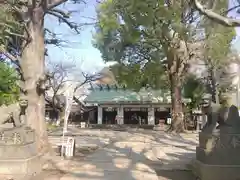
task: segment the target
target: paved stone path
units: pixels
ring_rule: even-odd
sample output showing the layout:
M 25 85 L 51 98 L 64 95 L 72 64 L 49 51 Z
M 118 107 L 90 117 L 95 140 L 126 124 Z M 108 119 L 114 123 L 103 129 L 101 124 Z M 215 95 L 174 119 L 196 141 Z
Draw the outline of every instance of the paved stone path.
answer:
M 93 143 L 97 144 L 101 147 L 93 153 L 81 159 L 57 161 L 58 168 L 66 172 L 59 177 L 55 175 L 43 178 L 47 180 L 53 179 L 60 180 L 118 180 L 143 180 L 165 180 L 170 179 L 177 180 L 188 180 L 188 178 L 192 178 L 191 173 L 187 172 L 187 166 L 195 155 L 195 150 L 197 139 L 196 134 L 173 135 L 151 131 L 150 130 L 125 132 L 81 130 L 81 134 L 76 137 L 76 142 L 78 146 L 87 146 L 88 143 L 92 144 Z M 53 137 L 50 141 L 53 144 L 57 142 L 53 139 L 58 137 Z M 182 179 L 176 174 L 180 174 L 185 177 Z M 178 179 L 174 178 L 174 174 L 175 174 Z

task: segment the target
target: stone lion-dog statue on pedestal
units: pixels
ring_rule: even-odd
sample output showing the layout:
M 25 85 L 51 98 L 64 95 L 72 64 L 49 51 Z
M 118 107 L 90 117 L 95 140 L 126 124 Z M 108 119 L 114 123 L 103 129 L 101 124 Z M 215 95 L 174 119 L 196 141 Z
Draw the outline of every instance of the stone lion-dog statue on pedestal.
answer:
M 25 124 L 26 124 L 26 109 L 28 105 L 28 101 L 26 98 L 22 97 L 21 97 L 17 103 L 8 105 L 4 105 L 0 106 L 0 125 L 8 123 L 13 123 L 14 128 L 15 127 L 19 127 Z

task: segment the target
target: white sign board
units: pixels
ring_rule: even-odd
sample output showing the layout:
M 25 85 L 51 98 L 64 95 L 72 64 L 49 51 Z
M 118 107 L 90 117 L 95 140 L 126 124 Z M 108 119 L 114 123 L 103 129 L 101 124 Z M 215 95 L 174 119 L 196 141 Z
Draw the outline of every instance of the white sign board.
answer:
M 66 143 L 66 147 L 65 151 L 66 149 L 65 153 L 66 157 L 73 157 L 74 153 L 74 149 L 75 139 L 72 137 L 68 137 L 67 144 Z
M 170 125 L 172 121 L 172 119 L 171 118 L 167 118 L 167 124 Z
M 86 123 L 85 122 L 81 122 L 80 125 L 81 128 L 85 128 L 86 127 Z

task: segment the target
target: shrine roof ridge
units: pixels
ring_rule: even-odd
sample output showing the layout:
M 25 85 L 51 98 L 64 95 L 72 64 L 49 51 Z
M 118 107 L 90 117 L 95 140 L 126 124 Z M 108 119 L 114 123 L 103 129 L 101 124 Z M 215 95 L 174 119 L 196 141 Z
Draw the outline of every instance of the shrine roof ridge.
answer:
M 96 85 L 91 85 L 90 90 L 93 91 L 114 91 L 123 90 L 127 90 L 126 86 L 122 86 L 115 84 L 111 85 L 107 84 L 94 84 Z

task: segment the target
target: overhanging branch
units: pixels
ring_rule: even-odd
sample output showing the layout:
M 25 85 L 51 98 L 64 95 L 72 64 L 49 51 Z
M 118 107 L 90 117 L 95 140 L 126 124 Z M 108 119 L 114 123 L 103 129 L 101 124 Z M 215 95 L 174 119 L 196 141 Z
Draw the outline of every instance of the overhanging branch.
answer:
M 75 23 L 69 21 L 61 15 L 55 12 L 49 11 L 46 13 L 49 14 L 53 16 L 54 16 L 60 20 L 58 21 L 61 21 L 68 25 L 71 29 L 74 29 L 78 34 L 80 32 L 79 29 L 78 25 Z
M 70 13 L 68 12 L 62 11 L 64 10 L 53 8 L 55 9 L 48 10 L 51 12 L 57 13 L 61 15 L 62 15 L 63 18 L 70 18 Z
M 48 2 L 47 9 L 49 10 L 58 6 L 68 1 L 69 0 L 49 0 Z M 72 0 L 72 2 L 76 4 L 77 3 L 82 3 L 86 4 L 85 0 Z
M 47 6 L 48 11 L 49 10 L 54 8 L 68 1 L 69 0 L 49 0 L 49 2 Z
M 197 0 L 192 0 L 194 4 L 196 9 L 202 14 L 206 16 L 210 19 L 216 22 L 225 26 L 232 27 L 240 26 L 240 20 L 236 19 L 228 18 L 221 15 L 212 11 L 212 10 L 206 8 Z

